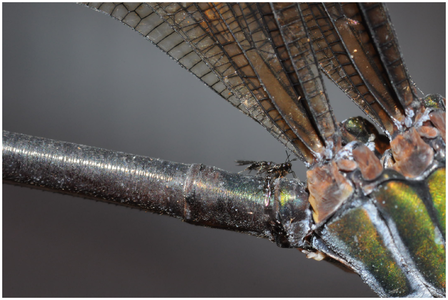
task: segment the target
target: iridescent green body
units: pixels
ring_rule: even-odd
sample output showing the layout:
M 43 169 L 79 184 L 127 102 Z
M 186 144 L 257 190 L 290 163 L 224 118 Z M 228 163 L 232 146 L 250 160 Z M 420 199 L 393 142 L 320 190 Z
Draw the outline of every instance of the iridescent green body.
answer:
M 446 168 L 440 168 L 434 172 L 428 177 L 427 181 L 429 192 L 431 196 L 435 210 L 438 223 L 439 223 L 442 234 L 446 237 Z
M 433 221 L 429 212 L 425 205 L 423 195 L 424 191 L 420 191 L 409 183 L 400 181 L 390 181 L 379 186 L 378 190 L 374 194 L 378 206 L 389 223 L 389 227 L 392 232 L 397 231 L 398 236 L 395 238 L 401 240 L 416 266 L 426 280 L 439 289 L 445 289 L 445 250 L 444 239 L 438 227 Z
M 418 296 L 429 296 L 420 291 L 428 289 L 432 295 L 444 295 L 446 287 L 445 268 L 445 258 L 446 254 L 445 243 L 445 168 L 441 167 L 431 172 L 426 179 L 416 180 L 406 180 L 399 174 L 390 170 L 385 170 L 381 177 L 377 180 L 378 184 L 374 191 L 369 195 L 365 196 L 360 190 L 337 211 L 318 232 L 325 244 L 356 269 L 366 282 L 382 294 L 389 297 Z
M 387 142 L 369 122 L 361 117 L 352 118 L 343 122 L 341 128 L 343 143 L 347 150 L 337 158 L 339 169 L 354 187 L 354 192 L 335 213 L 319 226 L 315 231 L 331 251 L 320 250 L 335 259 L 352 268 L 381 296 L 394 297 L 428 297 L 435 296 L 444 297 L 446 288 L 446 196 L 445 137 L 440 125 L 431 118 L 432 113 L 439 114 L 444 111 L 444 103 L 442 97 L 435 95 L 429 95 L 423 101 L 427 110 L 421 115 L 428 114 L 429 118 L 421 117 L 422 121 L 397 138 L 395 144 Z M 370 144 L 370 148 L 381 161 L 381 165 L 375 167 L 367 162 L 369 157 L 363 153 L 361 157 L 355 155 L 357 147 Z M 424 132 L 435 127 L 439 130 L 435 137 Z M 366 175 L 373 176 L 371 180 L 366 180 Z M 335 188 L 329 193 L 337 194 Z
M 314 212 L 313 218 L 315 225 L 309 234 L 303 237 L 305 244 L 298 247 L 311 258 L 335 260 L 355 271 L 381 296 L 390 297 L 444 297 L 446 292 L 446 191 L 446 164 L 444 122 L 444 99 L 436 95 L 429 95 L 423 101 L 425 107 L 420 111 L 416 125 L 405 130 L 390 141 L 378 132 L 370 122 L 361 117 L 350 118 L 341 124 L 342 142 L 343 149 L 331 160 L 316 166 L 307 172 L 308 180 L 309 201 Z M 282 195 L 280 205 L 286 207 L 292 199 Z M 310 241 L 310 248 L 306 247 L 308 237 Z M 346 193 L 348 187 L 351 192 Z
M 345 259 L 367 271 L 364 275 L 370 283 L 372 285 L 378 286 L 377 289 L 382 289 L 389 295 L 398 297 L 408 295 L 413 291 L 405 272 L 396 257 L 391 236 L 384 230 L 386 226 L 379 216 L 377 210 L 372 204 L 365 200 L 360 200 L 361 204 L 360 206 L 346 210 L 341 216 L 329 222 L 323 232 L 323 239 L 329 243 L 334 249 L 338 249 Z

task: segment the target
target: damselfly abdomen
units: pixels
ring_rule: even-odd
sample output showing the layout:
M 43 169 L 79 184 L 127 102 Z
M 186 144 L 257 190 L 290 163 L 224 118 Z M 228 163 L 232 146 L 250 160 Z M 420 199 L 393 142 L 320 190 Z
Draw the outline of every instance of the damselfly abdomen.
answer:
M 283 152 L 284 151 L 280 150 L 281 154 L 280 153 L 280 158 L 267 158 L 277 161 L 281 161 L 284 159 L 283 156 Z M 253 157 L 253 155 L 248 154 L 244 156 L 251 159 L 268 159 L 265 157 Z M 241 153 L 237 155 L 234 155 L 228 159 L 231 163 L 237 156 L 237 158 L 241 157 Z M 108 63 L 107 65 L 108 67 L 113 65 L 115 61 L 116 56 L 114 55 L 112 56 L 110 62 L 111 60 L 110 66 Z M 184 161 L 190 161 L 187 159 L 181 159 L 183 158 L 176 159 L 172 158 L 173 160 Z M 88 144 L 95 144 L 95 142 L 84 141 L 79 141 Z M 415 81 L 421 85 L 421 80 L 418 80 L 415 76 L 417 75 L 414 75 L 414 79 L 417 80 Z M 206 159 L 202 158 L 201 160 L 193 160 L 195 161 L 199 161 L 207 163 Z M 166 157 L 168 156 L 161 154 L 159 155 L 155 154 L 155 156 L 159 156 Z M 28 133 L 33 133 L 39 135 L 43 135 L 45 134 L 40 134 L 37 132 L 30 132 Z M 68 139 L 70 138 L 63 137 L 59 137 L 62 139 Z M 294 282 L 295 281 L 299 282 L 300 280 L 294 278 Z M 222 147 L 220 151 L 216 151 L 216 153 L 221 153 L 222 149 Z M 434 89 L 423 89 L 425 90 L 429 90 L 434 91 Z M 17 131 L 28 132 L 25 130 L 19 130 Z M 411 68 L 411 73 L 413 74 L 415 73 Z M 410 64 L 409 60 L 411 60 L 408 58 L 408 65 Z M 174 138 L 173 136 L 172 140 L 176 140 L 175 136 Z M 110 146 L 104 145 L 104 147 L 109 147 L 110 149 Z M 198 119 L 203 118 L 203 114 L 202 117 L 198 117 Z M 259 284 L 259 281 L 256 281 L 257 285 Z M 128 151 L 135 152 L 139 152 L 130 150 Z M 76 139 L 72 139 L 70 140 L 76 141 Z M 144 151 L 144 155 L 148 151 Z M 64 31 L 65 34 L 69 31 Z M 403 45 L 402 48 L 406 48 Z M 93 79 L 91 82 L 95 82 Z M 126 95 L 127 97 L 127 93 L 126 91 Z M 214 163 L 212 164 L 216 164 L 218 163 Z M 232 168 L 228 168 L 226 169 L 230 169 Z M 92 128 L 94 128 L 93 125 Z M 407 55 L 405 56 L 408 57 Z M 10 128 L 13 129 L 15 128 Z

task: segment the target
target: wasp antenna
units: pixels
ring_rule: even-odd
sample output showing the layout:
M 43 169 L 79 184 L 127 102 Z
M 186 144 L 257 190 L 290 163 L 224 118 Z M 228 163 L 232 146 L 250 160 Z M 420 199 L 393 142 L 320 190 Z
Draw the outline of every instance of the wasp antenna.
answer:
M 290 162 L 298 160 L 297 159 L 297 156 L 296 158 L 290 159 L 290 156 L 288 150 L 287 152 L 287 148 L 285 151 L 287 156 L 286 162 Z
M 287 157 L 286 161 L 284 162 L 290 162 L 289 158 L 289 154 L 286 148 L 285 150 Z

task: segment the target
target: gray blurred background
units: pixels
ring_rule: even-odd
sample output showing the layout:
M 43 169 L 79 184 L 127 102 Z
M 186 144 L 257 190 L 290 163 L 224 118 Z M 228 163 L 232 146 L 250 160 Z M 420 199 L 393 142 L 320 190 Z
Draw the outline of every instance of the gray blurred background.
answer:
M 233 162 L 237 159 L 285 161 L 284 147 L 261 127 L 218 96 L 139 35 L 111 18 L 75 4 L 44 4 L 4 3 L 3 8 L 3 129 L 28 134 L 187 163 L 204 163 L 235 172 L 241 170 Z M 309 260 L 297 250 L 279 248 L 267 241 L 235 233 L 192 226 L 170 218 L 84 199 L 3 184 L 3 296 L 347 296 L 376 296 L 357 275 L 347 273 L 327 263 Z M 410 74 L 423 92 L 445 94 L 445 3 L 388 5 Z M 327 88 L 338 120 L 360 114 L 338 89 Z M 305 167 L 298 161 L 293 168 L 304 181 Z

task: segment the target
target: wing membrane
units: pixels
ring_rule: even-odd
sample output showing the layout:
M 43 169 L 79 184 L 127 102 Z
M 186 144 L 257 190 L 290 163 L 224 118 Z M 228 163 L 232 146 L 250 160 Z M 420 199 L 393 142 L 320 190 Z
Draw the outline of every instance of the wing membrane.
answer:
M 358 4 L 354 3 L 342 4 L 338 3 L 320 4 L 308 4 L 302 3 L 301 7 L 321 68 L 359 107 L 385 132 L 392 136 L 401 130 L 406 117 L 405 112 L 418 98 L 413 91 L 413 84 L 408 75 L 399 51 L 398 44 L 386 9 L 381 4 Z
M 313 119 L 322 135 L 322 138 L 327 141 L 332 138 L 334 134 L 338 132 L 337 126 L 331 108 L 323 83 L 313 48 L 311 46 L 309 37 L 303 22 L 303 18 L 297 4 L 291 3 L 275 3 L 270 5 L 274 18 L 270 21 L 276 23 L 277 27 L 269 26 L 265 26 L 270 29 L 272 39 L 278 51 L 277 51 L 291 82 L 297 93 L 305 101 Z M 260 5 L 267 6 L 265 3 Z
M 294 38 L 294 34 L 299 34 L 286 21 L 283 6 L 275 8 L 268 4 L 223 3 L 215 4 L 201 3 L 195 4 L 157 3 L 137 4 L 128 3 L 118 4 L 87 4 L 112 16 L 135 29 L 149 39 L 239 109 L 260 123 L 272 134 L 303 160 L 310 164 L 322 159 L 326 144 L 338 130 L 323 85 L 310 44 L 300 46 L 307 33 L 305 31 L 300 38 Z M 295 12 L 299 12 L 296 5 Z M 300 17 L 297 22 L 302 23 Z
M 385 132 L 391 137 L 403 129 L 403 124 L 410 127 L 414 108 L 418 108 L 420 103 L 401 57 L 397 41 L 386 8 L 380 4 L 331 3 L 327 4 L 305 3 L 298 4 L 290 3 L 196 3 L 101 3 L 88 5 L 112 16 L 133 28 L 158 46 L 228 101 L 262 125 L 275 137 L 304 161 L 311 165 L 329 155 L 325 148 L 335 150 L 339 141 L 339 130 L 328 100 L 320 73 L 321 69 Z
M 376 48 L 380 50 L 379 53 L 381 61 L 385 67 L 385 69 L 394 89 L 396 96 L 405 109 L 413 105 L 413 102 L 419 99 L 415 91 L 414 86 L 403 60 L 396 35 L 386 7 L 380 3 L 359 3 L 360 7 Z
M 255 8 L 245 4 L 219 4 L 215 5 L 199 2 L 198 7 L 202 14 L 197 20 L 205 31 L 211 32 L 213 39 L 218 42 L 223 54 L 233 63 L 238 76 L 255 97 L 258 104 L 271 119 L 281 128 L 284 133 L 292 138 L 294 143 L 300 146 L 303 155 L 312 159 L 315 156 L 307 153 L 321 152 L 322 145 L 303 108 L 297 105 L 294 101 L 287 85 L 280 78 L 276 65 L 276 57 L 260 27 L 257 21 L 259 17 Z M 271 61 L 265 60 L 266 54 L 271 54 Z

